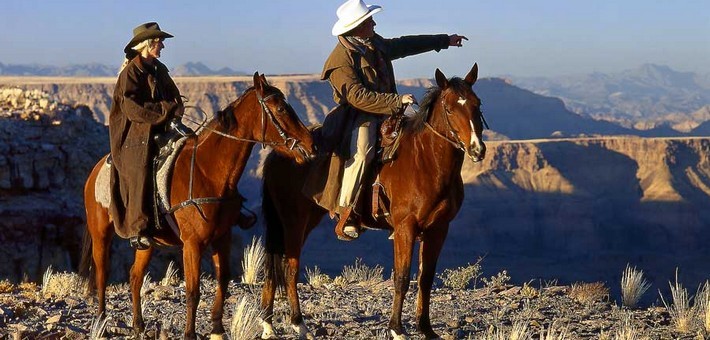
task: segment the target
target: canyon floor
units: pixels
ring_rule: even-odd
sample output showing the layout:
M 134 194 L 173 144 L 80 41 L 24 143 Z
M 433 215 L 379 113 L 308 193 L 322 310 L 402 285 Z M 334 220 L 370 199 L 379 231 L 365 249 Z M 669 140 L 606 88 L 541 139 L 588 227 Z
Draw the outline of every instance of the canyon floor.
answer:
M 510 339 L 513 326 L 525 326 L 533 339 L 707 339 L 708 333 L 697 319 L 692 321 L 687 332 L 678 332 L 676 324 L 660 300 L 653 305 L 640 308 L 623 308 L 598 284 L 576 284 L 572 286 L 561 286 L 553 282 L 531 282 L 522 286 L 506 284 L 493 278 L 486 284 L 474 289 L 435 288 L 432 293 L 431 316 L 434 329 L 444 339 Z M 319 339 L 386 339 L 393 289 L 391 280 L 349 283 L 340 282 L 336 280 L 317 285 L 300 282 L 299 287 L 305 320 L 312 333 Z M 0 296 L 0 339 L 78 339 L 97 338 L 91 331 L 96 306 L 95 299 L 81 294 L 68 294 L 62 297 L 54 296 L 33 284 L 21 284 L 5 290 Z M 145 338 L 180 338 L 185 324 L 184 282 L 150 282 L 144 293 Z M 130 338 L 132 314 L 127 283 L 109 286 L 107 297 L 108 319 L 104 336 L 110 338 Z M 257 303 L 261 286 L 231 282 L 223 321 L 228 331 L 239 300 L 244 299 Z M 201 280 L 202 296 L 197 315 L 197 333 L 204 337 L 209 337 L 210 325 L 209 314 L 214 295 L 214 281 L 204 275 Z M 274 327 L 283 340 L 298 338 L 288 325 L 288 307 L 285 298 L 277 295 Z M 416 283 L 412 282 L 404 306 L 403 317 L 404 327 L 413 339 L 424 338 L 416 331 L 414 322 Z M 557 337 L 542 337 L 541 330 L 549 331 L 552 327 Z M 228 334 L 231 339 L 242 337 Z

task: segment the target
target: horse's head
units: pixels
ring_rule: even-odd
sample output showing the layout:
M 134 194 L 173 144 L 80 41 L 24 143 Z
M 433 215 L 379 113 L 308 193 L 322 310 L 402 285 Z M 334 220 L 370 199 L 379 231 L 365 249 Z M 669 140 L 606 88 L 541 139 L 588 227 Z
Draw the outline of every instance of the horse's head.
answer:
M 448 79 L 438 68 L 435 73 L 436 82 L 441 91 L 438 97 L 439 114 L 444 123 L 439 123 L 446 131 L 445 137 L 468 155 L 472 161 L 477 162 L 484 159 L 486 150 L 482 137 L 484 123 L 481 108 L 481 101 L 473 91 L 472 86 L 476 82 L 478 74 L 478 67 L 475 63 L 464 79 L 456 78 Z
M 313 158 L 315 154 L 313 141 L 310 132 L 301 121 L 283 94 L 278 88 L 269 85 L 264 75 L 257 72 L 253 76 L 254 84 L 254 95 L 256 111 L 260 113 L 260 124 L 254 124 L 256 130 L 255 137 L 264 144 L 272 146 L 276 151 L 294 158 L 299 164 Z

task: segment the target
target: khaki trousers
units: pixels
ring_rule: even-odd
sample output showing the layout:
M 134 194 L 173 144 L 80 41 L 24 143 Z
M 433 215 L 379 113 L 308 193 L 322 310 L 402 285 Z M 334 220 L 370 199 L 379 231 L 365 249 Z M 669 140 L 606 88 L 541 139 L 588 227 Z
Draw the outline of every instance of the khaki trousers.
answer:
M 374 158 L 376 152 L 377 128 L 383 117 L 369 114 L 359 113 L 355 120 L 350 143 L 350 152 L 351 158 L 346 161 L 343 176 L 339 198 L 339 205 L 341 208 L 350 206 L 354 204 L 356 194 L 361 184 L 361 180 L 369 165 Z

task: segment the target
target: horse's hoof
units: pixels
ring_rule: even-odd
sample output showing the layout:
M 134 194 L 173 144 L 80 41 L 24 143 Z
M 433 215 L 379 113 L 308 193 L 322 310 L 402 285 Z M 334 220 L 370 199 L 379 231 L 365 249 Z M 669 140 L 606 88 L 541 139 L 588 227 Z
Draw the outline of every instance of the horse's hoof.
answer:
M 302 322 L 297 325 L 292 325 L 292 328 L 298 333 L 299 337 L 299 339 L 314 340 L 315 338 L 309 331 L 305 324 L 305 323 Z
M 401 334 L 396 334 L 398 333 L 393 330 L 390 330 L 391 336 L 392 334 L 392 339 L 397 340 L 406 340 L 408 339 L 407 335 L 403 333 Z
M 278 337 L 275 333 L 271 324 L 265 321 L 261 321 L 262 328 L 263 330 L 261 335 L 261 339 L 278 339 Z

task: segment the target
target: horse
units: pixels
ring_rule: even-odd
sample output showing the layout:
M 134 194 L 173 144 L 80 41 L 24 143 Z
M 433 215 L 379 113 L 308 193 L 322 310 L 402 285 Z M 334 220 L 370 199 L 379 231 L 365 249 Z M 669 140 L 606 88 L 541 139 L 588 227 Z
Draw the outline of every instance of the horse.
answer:
M 186 339 L 195 339 L 195 319 L 199 298 L 200 259 L 204 250 L 211 245 L 217 288 L 211 315 L 213 336 L 221 337 L 224 332 L 222 321 L 224 303 L 230 272 L 229 264 L 231 229 L 240 214 L 241 201 L 237 186 L 255 144 L 268 145 L 284 157 L 299 163 L 304 163 L 314 155 L 314 147 L 310 132 L 301 121 L 280 90 L 268 84 L 266 78 L 256 72 L 253 78 L 254 85 L 248 89 L 237 99 L 216 115 L 194 138 L 188 139 L 177 156 L 171 181 L 170 201 L 171 207 L 183 207 L 172 212 L 179 234 L 167 227 L 156 231 L 154 239 L 157 244 L 182 247 L 184 266 L 187 314 L 184 335 Z M 85 184 L 84 194 L 87 223 L 83 246 L 82 273 L 86 276 L 90 275 L 98 295 L 98 316 L 105 312 L 105 296 L 108 272 L 110 243 L 115 232 L 112 218 L 107 207 L 97 202 L 95 185 L 100 168 L 104 166 L 107 155 L 94 167 Z M 145 329 L 141 308 L 141 289 L 143 276 L 154 247 L 135 251 L 135 259 L 130 271 L 130 286 L 133 310 L 133 329 L 139 336 Z
M 429 311 L 431 290 L 438 258 L 448 231 L 450 221 L 455 217 L 461 206 L 464 195 L 461 168 L 466 154 L 476 163 L 485 157 L 486 146 L 481 139 L 484 121 L 480 107 L 481 101 L 471 88 L 478 78 L 478 67 L 475 63 L 465 78 L 447 78 L 438 68 L 435 72 L 436 87 L 432 87 L 424 97 L 417 118 L 405 121 L 396 160 L 382 167 L 379 173 L 379 182 L 390 199 L 390 216 L 379 220 L 362 213 L 366 226 L 378 226 L 391 232 L 394 240 L 394 298 L 388 328 L 395 339 L 406 338 L 401 321 L 402 305 L 409 286 L 413 247 L 417 238 L 420 242 L 418 288 L 416 315 L 416 328 L 428 338 L 438 338 L 431 325 Z M 284 284 L 290 308 L 290 324 L 302 339 L 313 337 L 304 323 L 300 308 L 296 283 L 299 275 L 299 258 L 306 238 L 327 211 L 301 192 L 313 162 L 300 165 L 287 162 L 283 156 L 272 154 L 266 159 L 263 170 L 263 188 L 262 207 L 266 224 L 266 243 L 265 282 L 262 290 L 261 305 L 264 312 L 262 338 L 276 338 L 272 325 L 275 289 Z

